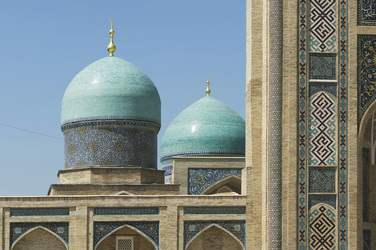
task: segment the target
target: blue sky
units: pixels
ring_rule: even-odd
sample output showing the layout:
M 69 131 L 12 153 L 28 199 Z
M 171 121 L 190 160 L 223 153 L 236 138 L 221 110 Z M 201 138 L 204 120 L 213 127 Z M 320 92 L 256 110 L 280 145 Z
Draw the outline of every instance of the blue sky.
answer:
M 146 0 L 98 1 L 26 0 L 16 1 L 0 1 L 0 84 L 1 88 L 0 95 L 0 195 L 46 195 L 50 184 L 57 183 L 57 171 L 64 168 L 64 143 L 60 127 L 60 112 L 61 102 L 65 89 L 76 74 L 89 64 L 108 55 L 106 48 L 109 42 L 110 17 L 114 22 L 115 37 L 114 41 L 117 48 L 115 55 L 129 61 L 139 67 L 152 79 L 158 90 L 162 101 L 162 126 L 158 140 L 159 144 L 167 126 L 186 107 L 205 96 L 206 78 L 210 75 L 212 96 L 225 103 L 235 110 L 244 118 L 245 114 L 245 0 Z M 10 128 L 3 125 L 12 126 L 56 137 L 52 138 Z

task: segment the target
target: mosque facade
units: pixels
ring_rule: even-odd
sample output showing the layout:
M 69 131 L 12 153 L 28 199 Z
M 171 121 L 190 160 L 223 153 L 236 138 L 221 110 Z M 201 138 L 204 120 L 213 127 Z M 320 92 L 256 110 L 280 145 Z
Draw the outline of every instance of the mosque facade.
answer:
M 113 55 L 116 49 L 112 41 L 114 32 L 111 27 L 110 55 L 91 64 L 75 76 L 67 88 L 62 101 L 62 130 L 65 141 L 65 166 L 58 172 L 59 182 L 51 185 L 47 196 L 29 197 L 0 197 L 0 244 L 3 249 L 110 249 L 118 250 L 149 249 L 224 249 L 376 249 L 376 172 L 375 168 L 376 136 L 376 0 L 288 0 L 247 0 L 246 117 L 245 121 L 232 109 L 210 95 L 209 82 L 206 94 L 180 113 L 168 127 L 161 142 L 161 160 L 157 158 L 157 137 L 161 124 L 161 102 L 157 88 L 149 77 L 134 65 Z M 157 166 L 158 159 L 162 166 L 160 171 Z

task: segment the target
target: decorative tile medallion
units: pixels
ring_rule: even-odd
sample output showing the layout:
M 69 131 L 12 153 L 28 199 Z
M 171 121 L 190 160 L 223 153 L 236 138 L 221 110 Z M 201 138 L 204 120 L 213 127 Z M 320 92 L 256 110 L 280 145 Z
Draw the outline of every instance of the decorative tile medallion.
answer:
M 184 214 L 245 214 L 246 212 L 246 207 L 244 206 L 227 206 L 219 207 L 221 206 L 211 207 L 204 207 L 200 206 L 202 207 L 184 207 Z
M 310 0 L 310 45 L 310 51 L 321 52 L 336 52 L 336 32 L 337 28 L 336 5 L 336 0 Z
M 376 25 L 376 0 L 358 0 L 358 25 L 365 25 L 367 26 Z
M 98 222 L 94 222 L 94 249 L 100 241 L 110 234 L 115 231 L 121 227 L 125 226 L 129 226 L 138 230 L 155 243 L 159 249 L 159 221 L 105 221 L 101 222 L 97 221 Z
M 331 80 L 335 80 L 336 78 L 336 54 L 311 53 L 310 56 L 310 79 L 318 79 Z
M 358 129 L 362 118 L 365 112 L 369 107 L 376 99 L 376 35 L 358 35 L 358 99 Z
M 309 192 L 312 193 L 334 193 L 336 190 L 335 186 L 336 172 L 336 168 L 334 167 L 310 167 L 309 170 Z
M 336 102 L 335 98 L 325 92 L 318 92 L 311 97 L 310 120 L 310 165 L 336 165 L 336 145 L 337 147 L 336 138 Z
M 68 245 L 69 245 L 69 223 L 67 222 L 27 222 L 23 223 L 19 222 L 21 223 L 10 223 L 10 246 L 12 246 L 15 241 L 30 230 L 37 227 L 43 227 L 53 232 L 58 236 Z
M 310 249 L 328 249 L 332 250 L 337 249 L 336 246 L 337 238 L 336 231 L 337 233 L 336 226 L 336 211 L 330 207 L 324 204 L 320 204 L 315 206 L 310 209 L 309 230 L 309 243 Z
M 94 216 L 107 215 L 113 216 L 114 215 L 158 215 L 159 213 L 159 207 L 95 207 L 94 210 Z
M 193 195 L 198 195 L 200 194 L 209 187 L 219 181 L 227 177 L 232 176 L 236 176 L 241 178 L 241 173 L 242 169 L 238 168 L 188 168 L 188 194 Z
M 10 208 L 10 215 L 11 217 L 24 216 L 69 216 L 69 208 L 67 207 L 46 207 L 42 208 Z
M 243 220 L 239 221 L 235 220 L 230 220 L 232 221 L 184 221 L 184 249 L 190 241 L 199 233 L 213 225 L 219 226 L 230 233 L 234 236 L 245 246 L 245 221 Z
M 157 160 L 157 134 L 151 131 L 128 128 L 94 128 L 86 127 L 84 128 L 72 129 L 65 132 L 65 168 L 71 168 L 87 166 L 102 165 L 129 165 L 152 168 L 156 168 Z

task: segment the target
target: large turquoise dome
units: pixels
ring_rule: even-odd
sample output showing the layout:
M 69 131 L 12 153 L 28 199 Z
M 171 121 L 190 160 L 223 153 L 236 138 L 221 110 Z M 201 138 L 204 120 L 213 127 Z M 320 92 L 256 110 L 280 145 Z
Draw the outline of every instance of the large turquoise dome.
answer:
M 67 88 L 62 101 L 62 112 L 61 121 L 63 125 L 67 123 L 80 121 L 100 119 L 125 119 L 146 121 L 160 124 L 161 118 L 161 104 L 159 94 L 155 86 L 149 77 L 142 71 L 132 64 L 118 57 L 106 57 L 91 64 L 84 69 L 75 76 Z
M 210 96 L 206 96 L 188 107 L 183 111 L 174 119 L 165 132 L 161 144 L 161 161 L 164 166 L 167 160 L 174 156 L 186 156 L 190 155 L 199 156 L 245 156 L 245 123 L 244 119 L 227 105 Z

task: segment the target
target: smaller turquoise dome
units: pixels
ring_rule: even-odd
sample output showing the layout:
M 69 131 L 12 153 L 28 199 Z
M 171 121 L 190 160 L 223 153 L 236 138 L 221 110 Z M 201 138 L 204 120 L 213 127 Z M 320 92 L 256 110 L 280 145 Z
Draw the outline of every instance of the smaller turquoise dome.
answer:
M 75 76 L 67 88 L 62 101 L 62 108 L 61 123 L 64 124 L 71 122 L 96 119 L 129 119 L 155 122 L 160 124 L 161 120 L 161 103 L 159 94 L 154 84 L 148 76 L 141 70 L 134 65 L 118 57 L 106 57 L 91 64 L 85 68 Z
M 245 156 L 245 122 L 242 117 L 227 105 L 210 96 L 206 96 L 188 107 L 177 116 L 171 123 L 165 132 L 162 139 L 161 146 L 161 160 L 162 162 L 174 156 L 180 155 L 181 156 L 187 155 L 202 156 Z

